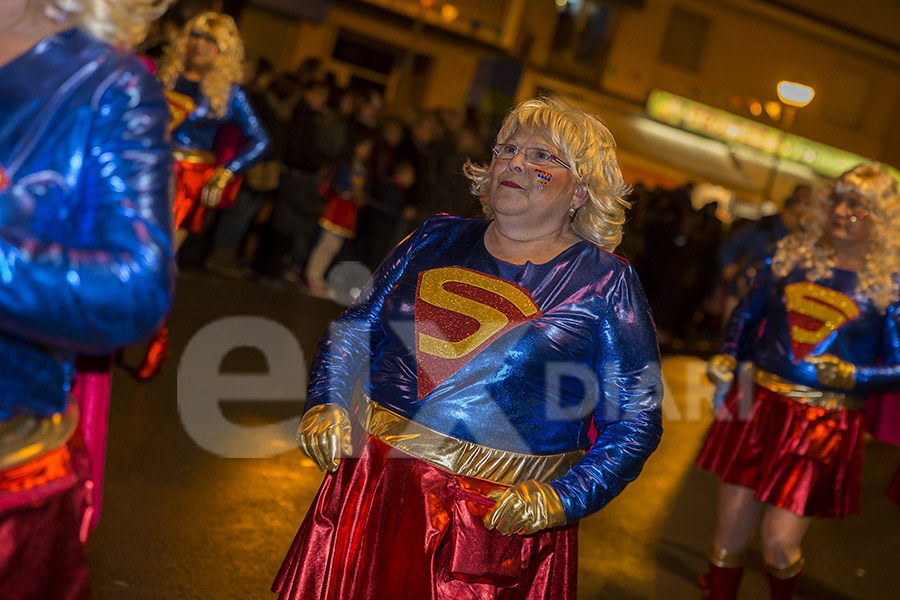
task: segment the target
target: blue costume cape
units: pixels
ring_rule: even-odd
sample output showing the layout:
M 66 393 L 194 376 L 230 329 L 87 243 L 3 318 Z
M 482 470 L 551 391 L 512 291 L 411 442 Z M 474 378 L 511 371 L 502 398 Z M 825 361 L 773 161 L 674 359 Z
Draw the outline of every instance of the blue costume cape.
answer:
M 568 521 L 577 520 L 601 508 L 635 478 L 660 440 L 662 389 L 658 348 L 650 311 L 635 273 L 625 261 L 582 240 L 547 263 L 516 265 L 501 261 L 488 254 L 482 239 L 489 222 L 441 215 L 430 219 L 393 251 L 380 267 L 357 302 L 336 320 L 314 359 L 306 408 L 326 403 L 348 406 L 356 381 L 362 376 L 364 392 L 372 401 L 437 432 L 492 448 L 538 456 L 585 448 L 586 456 L 562 477 L 550 483 L 561 498 Z M 590 432 L 592 424 L 597 433 L 592 442 Z
M 42 417 L 65 409 L 75 353 L 108 354 L 115 348 L 148 338 L 158 328 L 170 306 L 174 285 L 170 196 L 173 167 L 168 127 L 169 111 L 161 85 L 137 59 L 74 29 L 47 38 L 0 69 L 0 420 L 20 411 Z

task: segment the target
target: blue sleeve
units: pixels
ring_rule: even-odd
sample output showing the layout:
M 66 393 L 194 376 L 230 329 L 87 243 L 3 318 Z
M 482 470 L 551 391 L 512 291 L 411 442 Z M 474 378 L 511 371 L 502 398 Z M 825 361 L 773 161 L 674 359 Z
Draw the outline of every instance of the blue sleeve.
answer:
M 769 259 L 763 268 L 759 270 L 747 294 L 741 299 L 731 315 L 725 329 L 724 341 L 721 349 L 722 353 L 731 355 L 741 361 L 748 354 L 755 340 L 770 297 L 774 289 L 774 280 L 771 268 L 771 262 Z
M 241 151 L 224 167 L 235 173 L 241 172 L 250 167 L 264 157 L 270 146 L 270 137 L 264 128 L 261 121 L 256 114 L 249 99 L 244 91 L 239 86 L 233 85 L 229 114 L 247 141 Z
M 882 364 L 876 365 L 857 366 L 856 375 L 857 388 L 870 393 L 890 391 L 900 389 L 900 306 L 896 303 L 888 307 L 884 321 L 885 325 L 882 334 L 882 347 L 881 352 Z
M 124 67 L 114 71 L 84 105 L 86 119 L 90 119 L 83 147 L 75 148 L 72 156 L 65 156 L 67 179 L 59 196 L 43 199 L 56 209 L 41 212 L 39 224 L 30 228 L 4 227 L 0 233 L 0 328 L 31 341 L 88 354 L 101 354 L 151 336 L 167 314 L 175 290 L 170 195 L 172 188 L 171 144 L 168 132 L 169 110 L 160 84 L 134 59 L 128 56 Z M 23 182 L 20 191 L 8 190 L 8 201 L 22 204 L 29 194 Z M 67 151 L 59 148 L 43 148 L 49 156 Z
M 604 506 L 638 476 L 646 460 L 658 445 L 662 434 L 661 406 L 663 393 L 658 346 L 650 310 L 637 277 L 629 266 L 620 278 L 610 299 L 610 306 L 598 329 L 597 343 L 602 345 L 601 364 L 596 366 L 601 388 L 601 397 L 595 408 L 593 418 L 597 436 L 585 457 L 561 478 L 549 483 L 560 496 L 568 522 L 588 516 Z
M 321 404 L 338 404 L 347 408 L 352 396 L 357 380 L 368 373 L 368 368 L 373 356 L 373 350 L 384 335 L 381 319 L 381 312 L 385 299 L 409 262 L 422 227 L 397 246 L 381 264 L 367 284 L 357 300 L 337 319 L 332 323 L 326 336 L 319 344 L 312 364 L 306 404 L 306 410 Z

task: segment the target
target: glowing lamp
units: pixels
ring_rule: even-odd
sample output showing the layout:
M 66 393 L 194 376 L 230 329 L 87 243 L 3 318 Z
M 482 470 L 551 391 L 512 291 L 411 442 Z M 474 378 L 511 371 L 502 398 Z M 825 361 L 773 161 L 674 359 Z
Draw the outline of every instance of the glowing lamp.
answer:
M 812 87 L 799 83 L 786 81 L 782 81 L 777 84 L 777 93 L 781 102 L 789 106 L 798 107 L 798 108 L 807 106 L 811 101 L 815 95 L 815 91 Z

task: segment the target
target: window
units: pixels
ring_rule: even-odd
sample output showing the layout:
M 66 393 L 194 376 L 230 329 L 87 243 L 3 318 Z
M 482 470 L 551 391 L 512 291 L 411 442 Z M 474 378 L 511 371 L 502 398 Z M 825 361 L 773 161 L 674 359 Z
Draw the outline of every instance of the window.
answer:
M 661 61 L 696 72 L 700 71 L 710 25 L 710 19 L 704 16 L 679 7 L 673 7 L 659 56 Z

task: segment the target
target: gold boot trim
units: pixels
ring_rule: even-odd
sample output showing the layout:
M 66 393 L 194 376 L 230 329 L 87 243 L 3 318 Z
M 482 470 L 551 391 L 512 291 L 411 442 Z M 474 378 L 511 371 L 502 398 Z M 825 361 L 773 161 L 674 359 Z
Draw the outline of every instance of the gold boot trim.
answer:
M 795 562 L 788 566 L 784 567 L 776 567 L 768 563 L 765 563 L 765 569 L 769 574 L 778 579 L 789 579 L 799 574 L 802 570 L 805 563 L 805 558 L 801 555 Z
M 735 568 L 743 566 L 745 561 L 745 554 L 741 553 L 731 552 L 721 548 L 713 547 L 710 553 L 709 559 L 712 564 L 718 567 L 725 568 Z

